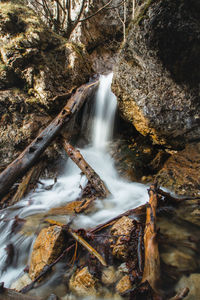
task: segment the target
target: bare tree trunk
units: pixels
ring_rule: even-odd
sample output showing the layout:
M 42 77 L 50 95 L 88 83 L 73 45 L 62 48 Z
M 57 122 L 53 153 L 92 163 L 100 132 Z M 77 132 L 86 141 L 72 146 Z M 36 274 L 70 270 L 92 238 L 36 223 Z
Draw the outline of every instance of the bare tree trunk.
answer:
M 81 154 L 79 150 L 76 149 L 71 145 L 67 142 L 65 140 L 64 144 L 64 148 L 69 157 L 73 160 L 76 164 L 86 176 L 88 180 L 92 185 L 93 187 L 97 192 L 98 197 L 105 198 L 110 194 L 110 193 L 104 182 L 103 182 L 99 176 L 85 160 Z
M 11 163 L 0 175 L 0 199 L 7 193 L 14 182 L 23 176 L 37 161 L 40 156 L 57 135 L 66 123 L 68 123 L 73 115 L 79 110 L 87 98 L 93 95 L 100 81 L 97 80 L 92 82 L 85 84 L 78 88 L 76 92 L 69 100 L 66 105 L 57 117 L 40 133 L 26 149 L 22 152 L 20 156 Z

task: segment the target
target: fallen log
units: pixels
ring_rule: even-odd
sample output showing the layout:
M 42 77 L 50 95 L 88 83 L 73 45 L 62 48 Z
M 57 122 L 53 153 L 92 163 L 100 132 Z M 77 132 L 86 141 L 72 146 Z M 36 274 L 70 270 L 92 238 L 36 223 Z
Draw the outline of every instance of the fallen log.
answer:
M 148 282 L 153 290 L 153 291 L 157 293 L 158 287 L 158 283 L 160 279 L 160 260 L 158 246 L 157 238 L 156 221 L 156 210 L 158 202 L 157 200 L 156 185 L 152 185 L 149 190 L 149 205 L 147 206 L 146 217 L 146 223 L 144 235 L 145 260 L 144 266 L 144 270 L 142 279 L 142 283 L 148 281 Z
M 10 187 L 14 184 L 16 180 L 22 177 L 36 162 L 40 156 L 60 131 L 66 123 L 70 121 L 71 117 L 79 110 L 87 98 L 92 96 L 96 90 L 99 82 L 100 81 L 96 80 L 95 81 L 85 84 L 78 88 L 74 95 L 70 98 L 65 106 L 56 118 L 50 123 L 16 159 L 0 174 L 0 199 L 9 191 Z
M 103 182 L 99 176 L 93 169 L 85 160 L 81 154 L 79 150 L 76 149 L 70 144 L 66 141 L 64 141 L 64 148 L 69 157 L 73 160 L 76 164 L 86 176 L 88 180 L 96 191 L 98 195 L 97 196 L 101 198 L 106 198 L 110 193 L 104 182 Z

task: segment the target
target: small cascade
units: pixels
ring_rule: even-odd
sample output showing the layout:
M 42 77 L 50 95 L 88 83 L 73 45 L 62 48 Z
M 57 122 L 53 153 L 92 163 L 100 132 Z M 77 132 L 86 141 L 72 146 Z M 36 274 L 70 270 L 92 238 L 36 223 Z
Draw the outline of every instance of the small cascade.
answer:
M 96 96 L 95 103 L 95 111 L 94 116 L 93 127 L 91 128 L 92 134 L 92 143 L 93 147 L 98 148 L 105 148 L 107 142 L 112 139 L 113 131 L 115 114 L 117 106 L 117 103 L 115 95 L 111 92 L 110 86 L 112 81 L 113 73 L 108 74 L 110 75 L 100 77 L 100 83 L 98 91 Z
M 45 180 L 41 179 L 42 183 L 24 199 L 15 205 L 1 212 L 0 223 L 0 234 L 1 238 L 0 253 L 0 282 L 4 282 L 7 288 L 23 273 L 23 270 L 29 261 L 32 246 L 37 234 L 43 226 L 42 221 L 46 212 L 51 208 L 65 205 L 67 202 L 75 200 L 81 195 L 81 187 L 84 188 L 87 183 L 86 177 L 81 175 L 80 169 L 71 160 L 67 160 L 64 173 L 58 178 L 57 182 L 50 191 L 45 188 L 53 183 L 51 179 Z M 114 161 L 106 149 L 107 142 L 112 140 L 115 113 L 117 105 L 116 99 L 110 89 L 112 78 L 112 74 L 109 75 L 100 77 L 100 85 L 96 96 L 95 103 L 94 114 L 91 127 L 91 143 L 85 148 L 80 150 L 84 158 L 99 175 L 106 184 L 111 193 L 108 199 L 101 200 L 97 200 L 95 212 L 88 215 L 77 215 L 73 222 L 73 226 L 79 228 L 86 228 L 97 225 L 110 219 L 129 209 L 131 209 L 148 201 L 147 187 L 141 184 L 127 181 L 119 176 L 116 170 Z M 8 246 L 14 248 L 12 261 L 6 267 L 6 263 L 8 256 Z M 16 230 L 15 221 L 22 219 L 27 221 L 21 224 L 21 229 Z M 67 224 L 69 221 L 69 216 L 62 216 Z

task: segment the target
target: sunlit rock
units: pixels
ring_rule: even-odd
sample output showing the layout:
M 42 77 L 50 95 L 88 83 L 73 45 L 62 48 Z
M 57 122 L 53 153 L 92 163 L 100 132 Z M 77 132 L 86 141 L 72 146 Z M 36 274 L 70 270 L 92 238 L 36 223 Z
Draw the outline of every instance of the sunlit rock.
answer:
M 79 271 L 79 269 L 71 278 L 69 284 L 70 289 L 75 293 L 80 296 L 96 295 L 97 292 L 95 287 L 96 281 L 93 276 L 89 272 L 87 267 L 84 267 L 84 268 Z
M 117 257 L 117 258 L 126 259 L 128 254 L 127 251 L 128 251 L 127 247 L 127 243 L 129 240 L 131 231 L 133 228 L 133 223 L 131 219 L 125 216 L 124 216 L 121 218 L 112 226 L 111 231 L 111 232 L 114 237 L 111 241 L 113 250 L 112 251 L 113 255 Z
M 62 252 L 64 245 L 64 235 L 61 227 L 55 225 L 47 228 L 44 228 L 40 233 L 35 241 L 31 257 L 30 265 L 29 274 L 32 280 L 34 280 L 41 272 L 46 265 L 50 264 L 55 261 L 55 260 Z

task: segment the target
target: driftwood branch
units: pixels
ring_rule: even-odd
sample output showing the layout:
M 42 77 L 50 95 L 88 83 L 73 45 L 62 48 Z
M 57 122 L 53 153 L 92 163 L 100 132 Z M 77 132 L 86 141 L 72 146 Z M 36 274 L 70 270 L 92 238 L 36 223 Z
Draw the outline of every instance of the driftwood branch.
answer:
M 104 259 L 94 248 L 79 235 L 75 233 L 75 232 L 70 229 L 68 229 L 68 231 L 74 239 L 78 242 L 93 255 L 100 261 L 103 266 L 107 266 L 107 265 Z
M 143 284 L 147 280 L 151 287 L 156 293 L 157 291 L 157 287 L 160 277 L 160 260 L 158 246 L 157 238 L 156 221 L 156 210 L 158 203 L 157 198 L 156 187 L 157 186 L 153 185 L 150 187 L 149 194 L 149 205 L 147 206 L 146 219 L 146 224 L 144 236 L 145 259 L 143 276 L 142 280 Z
M 107 197 L 110 193 L 104 182 L 103 182 L 99 176 L 85 160 L 81 154 L 79 150 L 75 149 L 72 145 L 65 141 L 64 142 L 64 148 L 69 157 L 73 160 L 76 164 L 86 176 L 88 180 L 92 185 L 93 187 L 97 192 L 99 197 L 103 198 Z
M 11 163 L 0 175 L 0 199 L 8 192 L 10 187 L 30 169 L 37 161 L 40 156 L 57 135 L 66 123 L 70 121 L 71 117 L 79 110 L 85 101 L 88 97 L 92 96 L 98 85 L 98 80 L 85 84 L 78 88 L 76 92 L 69 100 L 58 116 L 39 134 L 27 148 L 22 152 L 20 156 Z

